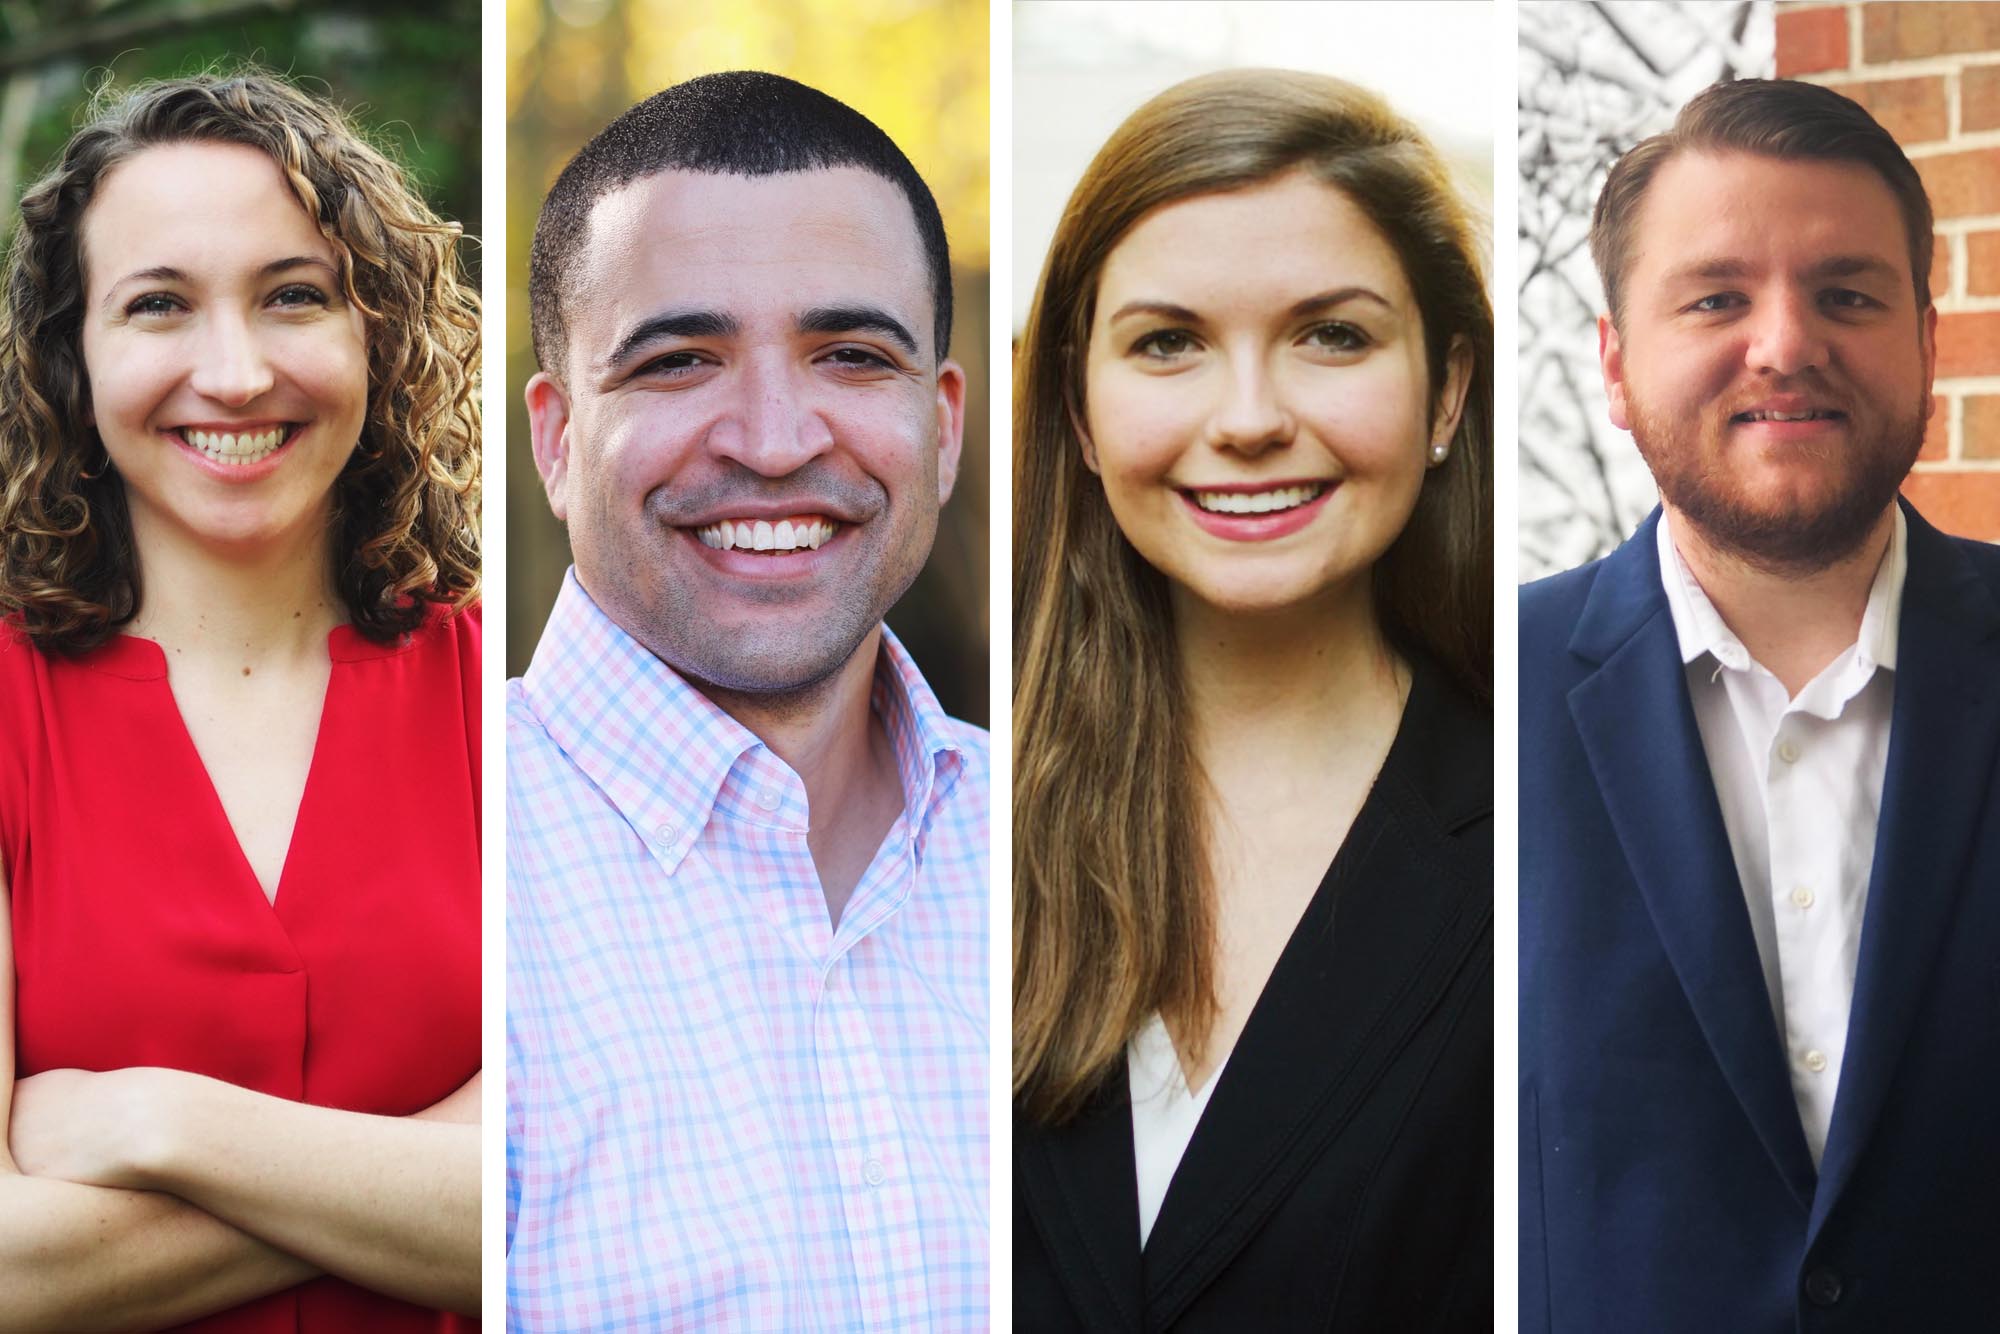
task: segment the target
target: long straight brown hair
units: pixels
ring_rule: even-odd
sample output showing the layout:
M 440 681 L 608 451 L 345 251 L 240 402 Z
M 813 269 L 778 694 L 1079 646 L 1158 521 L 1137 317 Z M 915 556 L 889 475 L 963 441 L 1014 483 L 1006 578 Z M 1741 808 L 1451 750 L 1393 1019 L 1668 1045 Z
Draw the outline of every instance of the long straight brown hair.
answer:
M 1433 403 L 1454 345 L 1466 346 L 1474 359 L 1467 401 L 1446 462 L 1428 471 L 1410 522 L 1373 570 L 1375 610 L 1392 645 L 1436 663 L 1470 693 L 1490 701 L 1492 673 L 1491 420 L 1492 321 L 1475 229 L 1439 157 L 1418 132 L 1371 93 L 1330 77 L 1278 70 L 1229 70 L 1180 83 L 1138 109 L 1097 153 L 1061 218 L 1018 351 L 1015 381 L 1013 1003 L 1014 1095 L 1018 1111 L 1038 1123 L 1071 1117 L 1120 1062 L 1126 1042 L 1155 1011 L 1181 1032 L 1205 1032 L 1213 1015 L 1213 927 L 1201 774 L 1189 742 L 1166 582 L 1124 539 L 1084 458 L 1075 424 L 1084 420 L 1084 365 L 1100 272 L 1113 247 L 1148 212 L 1183 198 L 1246 188 L 1301 167 L 1354 201 L 1396 251 L 1422 318 Z

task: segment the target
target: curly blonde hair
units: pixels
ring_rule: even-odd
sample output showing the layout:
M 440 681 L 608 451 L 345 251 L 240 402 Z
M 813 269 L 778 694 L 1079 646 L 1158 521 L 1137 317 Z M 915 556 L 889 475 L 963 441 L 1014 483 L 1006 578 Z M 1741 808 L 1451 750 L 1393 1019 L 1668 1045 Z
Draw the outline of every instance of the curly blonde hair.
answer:
M 466 605 L 479 595 L 479 298 L 458 272 L 459 225 L 439 219 L 413 191 L 400 167 L 370 145 L 342 111 L 262 71 L 242 70 L 144 84 L 102 104 L 48 172 L 25 192 L 0 291 L 0 612 L 44 649 L 75 654 L 101 643 L 130 621 L 140 606 L 140 573 L 122 481 L 113 468 L 101 467 L 81 343 L 85 290 L 80 223 L 107 171 L 152 146 L 193 142 L 240 144 L 265 152 L 280 166 L 301 206 L 333 248 L 343 294 L 366 318 L 370 402 L 359 442 L 335 484 L 331 536 L 336 585 L 357 631 L 386 643 L 416 627 L 432 604 Z

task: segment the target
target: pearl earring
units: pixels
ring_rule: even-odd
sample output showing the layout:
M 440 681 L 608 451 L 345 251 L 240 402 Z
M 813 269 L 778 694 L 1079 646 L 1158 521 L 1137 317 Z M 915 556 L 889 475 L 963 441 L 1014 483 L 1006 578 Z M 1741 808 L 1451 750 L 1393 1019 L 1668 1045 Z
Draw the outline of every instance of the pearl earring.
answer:
M 1445 442 L 1437 442 L 1430 447 L 1430 458 L 1433 466 L 1444 463 L 1449 451 L 1449 445 Z

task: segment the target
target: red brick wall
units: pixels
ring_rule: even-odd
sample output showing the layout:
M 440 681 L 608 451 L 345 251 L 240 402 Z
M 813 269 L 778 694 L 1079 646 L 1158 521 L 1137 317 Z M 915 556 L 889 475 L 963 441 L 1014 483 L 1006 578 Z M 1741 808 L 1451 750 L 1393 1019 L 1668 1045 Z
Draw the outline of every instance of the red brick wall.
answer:
M 1901 142 L 1926 182 L 1938 226 L 1931 288 L 1939 311 L 1936 409 L 1920 461 L 1903 490 L 1930 520 L 1950 532 L 2000 541 L 2000 4 L 1962 0 L 1858 0 L 1847 3 L 1784 3 L 1776 16 L 1776 73 L 1827 84 L 1860 102 Z

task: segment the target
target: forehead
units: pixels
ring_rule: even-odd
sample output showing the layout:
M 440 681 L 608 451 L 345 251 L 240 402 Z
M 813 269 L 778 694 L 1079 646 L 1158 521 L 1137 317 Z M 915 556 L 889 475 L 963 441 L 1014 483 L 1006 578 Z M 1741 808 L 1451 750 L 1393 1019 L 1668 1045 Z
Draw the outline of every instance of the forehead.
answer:
M 1629 280 L 1638 285 L 1658 282 L 1690 265 L 1722 260 L 1784 272 L 1835 257 L 1876 259 L 1909 276 L 1908 235 L 1893 191 L 1872 168 L 1857 162 L 1778 158 L 1735 152 L 1683 151 L 1662 164 L 1642 199 Z
M 262 151 L 245 145 L 201 142 L 159 145 L 145 149 L 115 165 L 99 180 L 82 220 L 81 237 L 87 277 L 93 285 L 115 283 L 125 272 L 167 266 L 195 274 L 257 267 L 275 257 L 307 256 L 331 260 L 331 249 L 294 194 L 277 164 Z
M 785 324 L 800 310 L 861 302 L 888 307 L 922 332 L 930 329 L 929 273 L 910 204 L 892 182 L 858 167 L 749 177 L 669 170 L 647 176 L 602 197 L 594 204 L 579 257 L 576 316 L 569 321 L 572 346 L 587 358 L 602 357 L 610 334 L 671 306 L 711 310 L 731 316 L 747 328 Z
M 1377 227 L 1347 195 L 1299 170 L 1241 190 L 1195 196 L 1164 205 L 1147 214 L 1118 242 L 1105 262 L 1098 286 L 1098 317 L 1107 316 L 1124 300 L 1154 298 L 1188 306 L 1203 314 L 1250 313 L 1347 286 L 1366 286 L 1397 306 L 1411 304 L 1409 285 L 1393 249 Z

